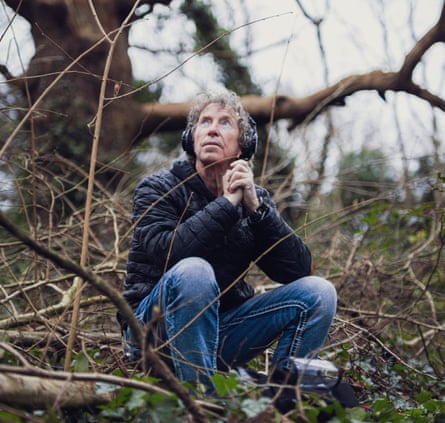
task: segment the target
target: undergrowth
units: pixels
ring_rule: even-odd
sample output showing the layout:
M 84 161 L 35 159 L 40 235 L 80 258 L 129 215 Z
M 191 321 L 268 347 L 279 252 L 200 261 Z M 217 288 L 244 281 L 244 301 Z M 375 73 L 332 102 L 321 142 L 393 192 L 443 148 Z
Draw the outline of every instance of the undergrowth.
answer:
M 396 204 L 378 200 L 325 215 L 311 216 L 296 231 L 306 238 L 315 259 L 315 272 L 331 280 L 336 286 L 339 298 L 337 315 L 327 344 L 319 356 L 332 361 L 343 370 L 343 379 L 352 385 L 362 406 L 344 410 L 338 403 L 312 395 L 304 395 L 286 416 L 280 415 L 264 392 L 264 386 L 257 386 L 240 379 L 235 373 L 217 374 L 214 380 L 219 395 L 209 399 L 198 389 L 191 394 L 203 410 L 209 422 L 270 422 L 287 421 L 318 422 L 322 415 L 336 414 L 329 422 L 445 422 L 445 374 L 444 339 L 445 272 L 443 249 L 445 237 L 443 210 L 427 202 L 407 210 Z M 162 380 L 154 379 L 153 374 L 129 367 L 123 359 L 115 307 L 87 284 L 82 292 L 81 315 L 70 370 L 74 374 L 106 375 L 117 378 L 110 381 L 96 380 L 95 394 L 110 394 L 109 400 L 102 404 L 89 405 L 87 396 L 83 407 L 60 407 L 57 399 L 38 409 L 17 403 L 12 399 L 0 401 L 0 422 L 189 422 L 190 413 L 175 393 L 168 390 Z M 17 369 L 46 369 L 46 380 L 64 368 L 66 340 L 70 330 L 71 308 L 63 302 L 71 289 L 74 275 L 42 259 L 2 229 L 0 272 L 1 281 L 0 316 L 0 366 L 4 374 L 17 375 Z M 95 199 L 90 228 L 92 234 L 88 267 L 120 291 L 125 275 L 125 264 L 131 227 L 128 195 Z M 53 225 L 48 225 L 35 234 L 36 238 L 63 256 L 75 257 L 79 255 L 82 231 L 82 213 L 77 211 Z M 273 289 L 273 283 L 254 271 L 250 277 L 257 290 Z M 265 354 L 248 364 L 258 371 L 268 371 L 269 356 Z M 9 215 L 23 226 L 23 214 L 15 209 Z M 144 389 L 131 386 L 127 381 L 140 381 Z M 6 392 L 6 384 L 0 391 Z

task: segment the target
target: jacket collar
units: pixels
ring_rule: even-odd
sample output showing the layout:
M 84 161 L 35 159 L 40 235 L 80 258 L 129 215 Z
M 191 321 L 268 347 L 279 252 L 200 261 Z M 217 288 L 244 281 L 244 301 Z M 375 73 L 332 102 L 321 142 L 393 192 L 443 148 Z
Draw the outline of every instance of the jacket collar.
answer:
M 208 202 L 213 200 L 217 197 L 210 191 L 209 191 L 200 177 L 196 172 L 194 165 L 194 163 L 189 160 L 178 160 L 174 161 L 170 170 L 175 176 L 182 180 L 188 179 L 185 183 L 190 189 L 207 198 Z

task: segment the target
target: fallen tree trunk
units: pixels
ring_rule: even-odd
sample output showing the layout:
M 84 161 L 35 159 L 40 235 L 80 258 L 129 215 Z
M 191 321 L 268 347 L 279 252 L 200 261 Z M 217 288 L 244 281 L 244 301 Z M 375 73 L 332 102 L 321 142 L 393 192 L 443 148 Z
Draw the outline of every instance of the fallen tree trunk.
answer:
M 37 409 L 46 408 L 50 406 L 56 409 L 63 408 L 74 408 L 94 406 L 105 404 L 113 399 L 113 394 L 109 392 L 107 393 L 98 394 L 96 388 L 96 383 L 92 382 L 65 380 L 43 379 L 36 376 L 24 375 L 9 373 L 0 373 L 0 402 L 15 406 L 19 406 L 28 409 Z
M 66 344 L 67 333 L 52 332 L 44 331 L 0 330 L 0 341 L 5 340 L 16 346 L 25 347 L 43 346 L 64 347 Z M 115 332 L 99 333 L 78 331 L 77 339 L 85 342 L 87 345 L 91 343 L 95 345 L 119 345 L 121 342 L 121 334 Z
M 0 365 L 0 403 L 7 404 L 13 407 L 21 407 L 28 410 L 45 409 L 49 406 L 55 409 L 86 408 L 106 404 L 114 399 L 120 388 L 127 387 L 151 393 L 156 393 L 168 397 L 175 394 L 161 387 L 141 381 L 106 374 L 92 373 L 74 373 L 46 370 L 27 365 L 21 367 L 4 365 Z M 199 406 L 212 411 L 222 412 L 221 406 L 202 401 L 196 401 Z
M 107 403 L 112 400 L 121 387 L 128 387 L 151 393 L 156 393 L 168 396 L 173 395 L 173 393 L 153 384 L 112 375 L 97 373 L 73 373 L 61 371 L 44 370 L 27 364 L 23 367 L 4 365 L 0 365 L 0 403 L 5 403 L 15 406 L 22 406 L 29 409 L 45 408 L 49 405 L 59 408 L 89 407 Z

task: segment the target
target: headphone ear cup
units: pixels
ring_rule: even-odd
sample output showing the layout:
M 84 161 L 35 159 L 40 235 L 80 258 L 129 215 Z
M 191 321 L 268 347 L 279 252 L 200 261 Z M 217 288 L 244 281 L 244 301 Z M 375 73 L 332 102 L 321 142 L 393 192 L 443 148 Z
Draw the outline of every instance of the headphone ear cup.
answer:
M 258 142 L 258 135 L 257 130 L 256 123 L 253 118 L 249 115 L 248 119 L 250 127 L 249 131 L 245 135 L 245 140 L 241 153 L 241 158 L 248 160 L 257 152 Z
M 194 141 L 191 127 L 186 127 L 183 132 L 181 138 L 181 142 L 183 150 L 188 154 L 192 156 L 195 156 L 194 147 Z

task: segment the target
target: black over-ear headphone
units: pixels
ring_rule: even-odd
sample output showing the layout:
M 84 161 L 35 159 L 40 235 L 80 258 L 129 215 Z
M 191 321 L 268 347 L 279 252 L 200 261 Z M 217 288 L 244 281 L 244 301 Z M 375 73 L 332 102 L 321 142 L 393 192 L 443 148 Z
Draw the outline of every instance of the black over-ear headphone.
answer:
M 249 128 L 244 135 L 244 139 L 241 143 L 241 152 L 240 159 L 248 160 L 256 153 L 258 144 L 258 134 L 257 132 L 256 123 L 253 118 L 249 114 L 248 118 Z M 191 126 L 187 126 L 183 132 L 181 138 L 182 147 L 185 152 L 190 156 L 195 157 L 194 146 L 194 141 Z

